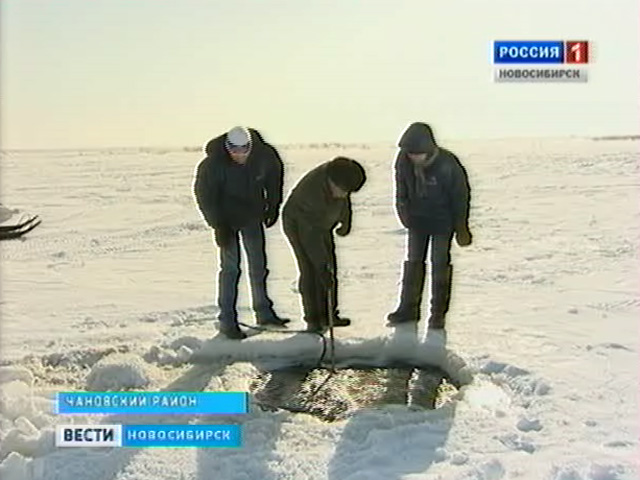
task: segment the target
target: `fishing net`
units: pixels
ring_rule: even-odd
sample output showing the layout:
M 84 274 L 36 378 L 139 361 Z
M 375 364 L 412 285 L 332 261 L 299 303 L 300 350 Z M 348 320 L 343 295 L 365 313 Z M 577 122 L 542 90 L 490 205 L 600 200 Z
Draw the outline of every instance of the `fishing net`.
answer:
M 291 367 L 261 372 L 251 381 L 250 390 L 259 406 L 264 410 L 275 410 L 282 409 L 294 412 L 310 414 L 329 422 L 345 419 L 362 408 L 378 408 L 388 405 L 405 405 L 416 408 L 429 409 L 439 408 L 457 393 L 457 389 L 444 372 L 436 367 L 419 368 L 403 365 L 395 365 L 388 368 L 357 366 L 332 370 L 324 368 Z

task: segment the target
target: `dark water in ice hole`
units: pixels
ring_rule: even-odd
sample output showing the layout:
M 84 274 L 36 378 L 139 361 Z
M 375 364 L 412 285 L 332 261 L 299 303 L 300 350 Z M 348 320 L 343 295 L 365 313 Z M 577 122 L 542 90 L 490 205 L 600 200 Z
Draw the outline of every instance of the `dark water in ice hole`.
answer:
M 272 410 L 283 409 L 298 413 L 308 413 L 328 422 L 340 420 L 350 416 L 359 409 L 380 407 L 386 405 L 398 404 L 427 409 L 438 408 L 457 393 L 457 389 L 443 371 L 436 367 L 417 367 L 407 366 L 381 367 L 353 366 L 339 369 L 331 376 L 329 369 L 303 367 L 297 366 L 262 372 L 251 381 L 250 388 L 257 402 L 263 410 Z

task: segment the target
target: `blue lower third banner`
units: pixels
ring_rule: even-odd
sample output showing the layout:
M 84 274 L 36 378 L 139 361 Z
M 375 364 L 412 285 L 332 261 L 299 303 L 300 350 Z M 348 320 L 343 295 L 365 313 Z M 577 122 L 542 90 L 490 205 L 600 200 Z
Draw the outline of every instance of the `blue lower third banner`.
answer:
M 248 394 L 244 392 L 59 392 L 56 399 L 56 414 L 172 414 L 248 414 Z
M 133 447 L 137 448 L 148 447 L 205 447 L 234 448 L 241 447 L 242 442 L 240 425 L 171 425 L 139 424 L 135 425 L 103 424 L 92 424 L 86 425 L 72 424 L 72 425 L 56 425 L 56 446 L 61 447 Z

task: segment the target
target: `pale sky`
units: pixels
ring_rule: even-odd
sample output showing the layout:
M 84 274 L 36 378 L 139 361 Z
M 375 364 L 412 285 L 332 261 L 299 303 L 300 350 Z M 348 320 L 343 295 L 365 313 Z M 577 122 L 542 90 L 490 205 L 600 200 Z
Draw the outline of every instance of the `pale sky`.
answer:
M 458 0 L 451 2 L 412 0 L 2 0 L 0 15 L 0 147 L 5 148 L 76 148 L 142 146 L 198 146 L 235 125 L 244 124 L 260 129 L 271 143 L 395 141 L 405 126 L 412 121 L 428 121 L 440 138 L 473 138 L 526 136 L 598 135 L 640 133 L 639 71 L 640 65 L 639 4 L 637 0 Z M 492 82 L 492 41 L 497 40 L 590 40 L 593 58 L 587 84 L 503 84 Z

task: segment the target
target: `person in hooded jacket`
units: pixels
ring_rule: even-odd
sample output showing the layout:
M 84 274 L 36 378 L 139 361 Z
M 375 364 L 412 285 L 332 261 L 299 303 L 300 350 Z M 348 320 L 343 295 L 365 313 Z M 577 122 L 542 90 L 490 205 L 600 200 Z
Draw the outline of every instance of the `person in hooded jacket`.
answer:
M 283 227 L 297 261 L 299 276 L 298 288 L 302 299 L 304 317 L 309 332 L 324 332 L 329 324 L 329 315 L 332 315 L 332 324 L 339 327 L 351 325 L 350 319 L 339 317 L 338 298 L 337 264 L 333 231 L 340 236 L 348 236 L 352 227 L 352 207 L 349 195 L 360 190 L 366 180 L 366 173 L 361 164 L 351 158 L 337 157 L 329 161 L 321 164 L 310 171 L 295 185 L 283 208 Z
M 443 329 L 450 302 L 453 270 L 450 252 L 453 236 L 462 248 L 472 244 L 472 235 L 469 228 L 470 187 L 466 170 L 455 155 L 437 144 L 430 126 L 421 122 L 414 122 L 404 131 L 399 140 L 399 150 L 395 163 L 395 208 L 402 225 L 408 229 L 407 257 L 403 265 L 402 283 L 398 308 L 387 316 L 391 325 L 409 322 L 419 322 L 426 268 L 425 264 L 428 248 L 430 252 L 431 290 L 431 310 L 428 324 L 430 329 Z
M 220 252 L 220 268 L 218 276 L 218 298 L 220 331 L 229 338 L 243 340 L 247 335 L 239 328 L 237 309 L 238 284 L 241 273 L 239 240 L 241 236 L 247 260 L 251 290 L 252 304 L 258 325 L 271 326 L 284 326 L 289 320 L 278 317 L 273 308 L 273 303 L 267 292 L 267 268 L 264 227 L 270 228 L 277 222 L 283 197 L 282 193 L 284 168 L 283 163 L 276 149 L 264 140 L 258 130 L 239 126 L 209 141 L 205 148 L 206 157 L 197 166 L 194 184 L 194 195 L 199 209 L 207 224 L 213 229 L 215 240 Z

